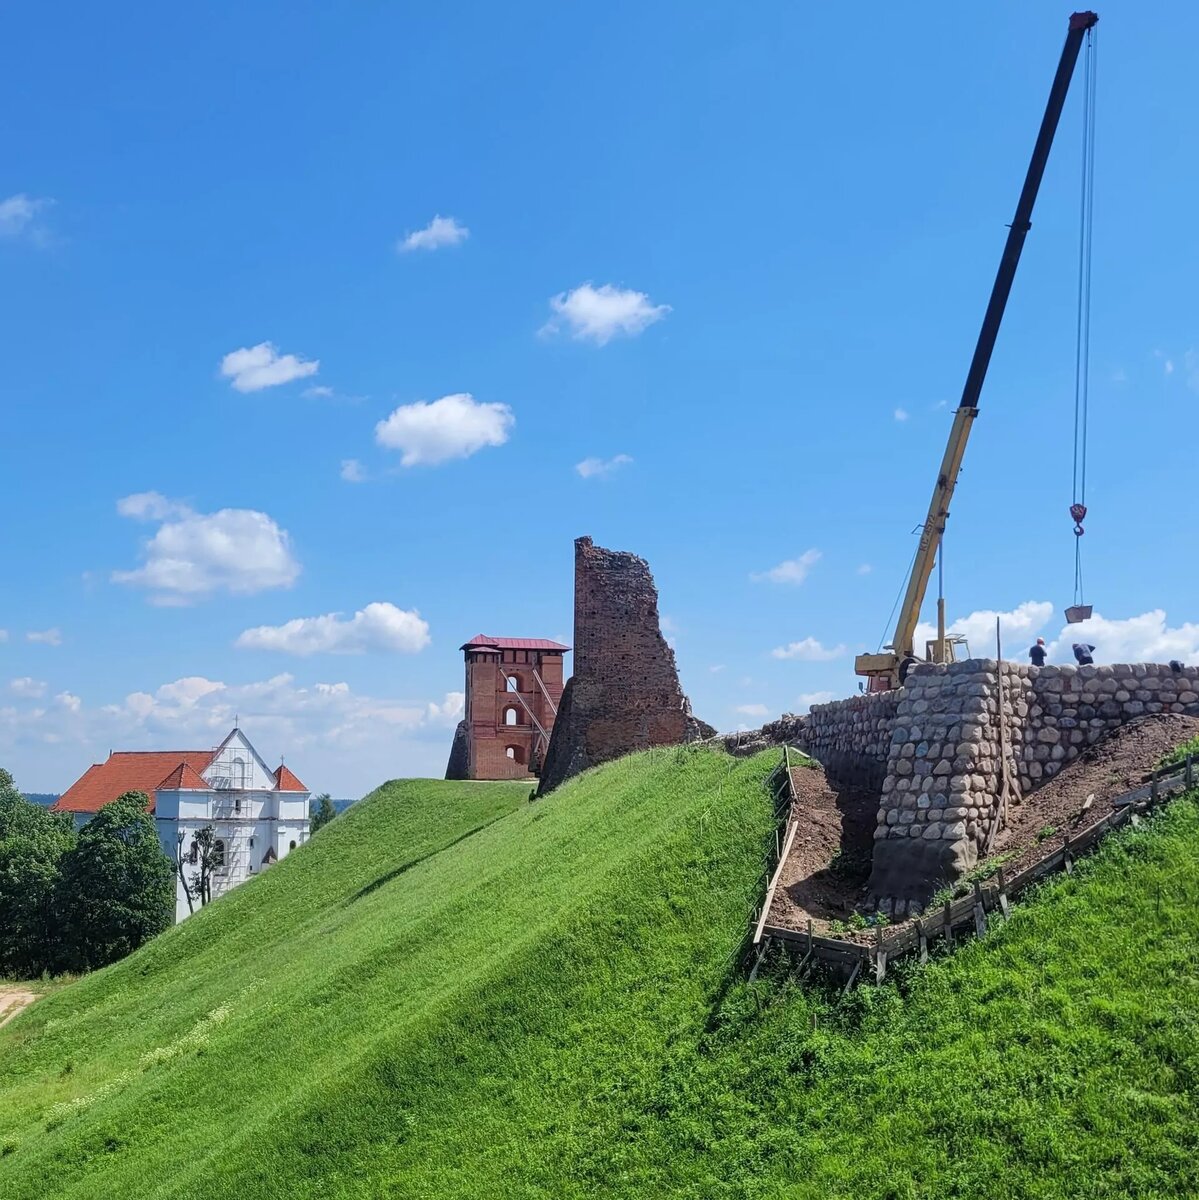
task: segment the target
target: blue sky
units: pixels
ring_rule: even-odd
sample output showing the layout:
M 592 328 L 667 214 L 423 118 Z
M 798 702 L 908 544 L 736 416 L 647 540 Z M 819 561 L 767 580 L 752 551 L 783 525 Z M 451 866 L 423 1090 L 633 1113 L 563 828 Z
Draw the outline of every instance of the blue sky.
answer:
M 109 749 L 214 745 L 235 713 L 268 761 L 282 754 L 311 787 L 356 796 L 386 777 L 442 771 L 461 687 L 460 643 L 477 632 L 570 638 L 573 538 L 582 534 L 649 558 L 695 712 L 726 729 L 855 689 L 852 652 L 877 646 L 912 550 L 1066 29 L 1066 7 L 1007 3 L 974 20 L 954 3 L 856 10 L 826 5 L 286 5 L 250 2 L 216 8 L 28 6 L 9 15 L 1 51 L 0 290 L 4 592 L 0 616 L 0 760 L 27 790 L 60 790 Z M 1199 656 L 1192 568 L 1178 555 L 1195 520 L 1191 423 L 1199 396 L 1194 55 L 1199 9 L 1119 3 L 1101 11 L 1087 579 L 1100 658 Z M 945 562 L 951 615 L 977 636 L 1003 611 L 1013 640 L 1058 636 L 1073 584 L 1070 471 L 1081 91 L 1070 96 L 991 370 L 953 512 Z

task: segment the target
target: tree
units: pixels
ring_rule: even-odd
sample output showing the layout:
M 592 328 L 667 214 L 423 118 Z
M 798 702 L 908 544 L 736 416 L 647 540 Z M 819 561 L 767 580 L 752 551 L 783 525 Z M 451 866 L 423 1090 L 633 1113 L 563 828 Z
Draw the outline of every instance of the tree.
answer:
M 52 812 L 27 800 L 18 792 L 8 771 L 0 769 L 0 974 L 28 978 L 54 968 L 58 938 L 54 907 L 62 857 L 76 841 L 71 815 Z
M 92 969 L 117 961 L 166 928 L 173 922 L 175 894 L 173 865 L 160 845 L 153 818 L 146 811 L 148 803 L 145 793 L 132 791 L 103 806 L 79 832 L 74 846 L 62 856 L 57 905 L 62 925 L 64 966 L 73 970 Z
M 192 873 L 190 883 L 190 894 L 198 898 L 202 907 L 211 902 L 211 879 L 216 869 L 224 864 L 224 843 L 216 839 L 214 827 L 209 825 L 196 831 L 193 838 L 195 849 L 195 857 L 193 861 L 198 865 L 198 871 Z
M 189 915 L 194 913 L 193 895 L 191 886 L 185 876 L 185 858 L 183 848 L 186 835 L 184 828 L 179 828 L 176 835 L 176 843 L 173 860 L 175 872 L 179 885 L 183 888 L 189 911 Z
M 329 794 L 323 792 L 313 802 L 314 806 L 310 819 L 310 833 L 315 833 L 335 818 L 337 814 Z

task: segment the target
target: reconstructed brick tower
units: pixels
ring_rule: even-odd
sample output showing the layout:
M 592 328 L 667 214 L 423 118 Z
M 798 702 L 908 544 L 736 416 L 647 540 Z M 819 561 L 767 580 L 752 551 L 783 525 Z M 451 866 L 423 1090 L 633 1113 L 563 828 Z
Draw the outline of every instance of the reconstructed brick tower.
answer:
M 571 648 L 551 640 L 477 636 L 461 646 L 465 660 L 465 717 L 457 728 L 445 778 L 450 779 L 502 780 L 537 778 L 544 762 L 563 689 L 563 656 Z

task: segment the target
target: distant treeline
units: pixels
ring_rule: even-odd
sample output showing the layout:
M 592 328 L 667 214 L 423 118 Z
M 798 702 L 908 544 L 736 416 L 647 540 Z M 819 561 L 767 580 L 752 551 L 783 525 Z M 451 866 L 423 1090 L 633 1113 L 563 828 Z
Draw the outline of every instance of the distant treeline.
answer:
M 25 799 L 33 803 L 43 807 L 49 807 L 59 799 L 60 794 L 56 793 L 23 793 Z

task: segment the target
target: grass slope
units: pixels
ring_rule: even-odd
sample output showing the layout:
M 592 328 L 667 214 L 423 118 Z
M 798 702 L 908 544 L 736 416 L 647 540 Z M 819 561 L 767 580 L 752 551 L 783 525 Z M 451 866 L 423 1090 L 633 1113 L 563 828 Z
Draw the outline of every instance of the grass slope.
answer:
M 774 755 L 736 763 L 712 752 L 636 756 L 589 773 L 533 806 L 509 786 L 393 783 L 338 820 L 301 852 L 123 963 L 62 989 L 0 1031 L 0 1193 L 6 1197 L 585 1197 L 1107 1197 L 1199 1195 L 1199 861 L 1199 807 L 1184 799 L 1140 830 L 1124 832 L 985 938 L 882 989 L 862 988 L 842 1003 L 834 992 L 767 977 L 747 986 L 731 964 L 755 890 L 770 819 L 762 785 Z

